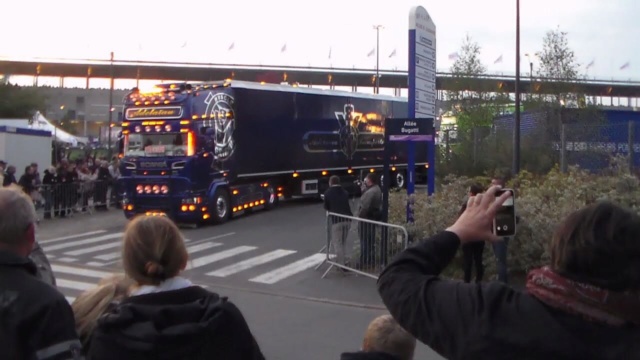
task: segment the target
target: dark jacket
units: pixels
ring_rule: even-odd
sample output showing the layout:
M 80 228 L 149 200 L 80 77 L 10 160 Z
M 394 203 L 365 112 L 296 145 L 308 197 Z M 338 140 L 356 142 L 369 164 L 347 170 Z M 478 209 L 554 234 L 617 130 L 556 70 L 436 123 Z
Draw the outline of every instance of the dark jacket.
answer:
M 36 188 L 35 185 L 35 175 L 31 174 L 23 174 L 20 178 L 18 183 L 26 194 L 30 195 Z
M 365 190 L 361 196 L 360 201 L 360 205 L 358 213 L 358 217 L 366 219 L 379 221 L 381 218 L 382 196 L 382 192 L 380 186 L 375 184 Z
M 9 360 L 18 359 L 38 359 L 47 360 L 70 359 L 78 359 L 81 353 L 81 346 L 76 333 L 74 317 L 71 307 L 63 295 L 54 288 L 36 278 L 36 267 L 30 260 L 8 252 L 0 251 L 0 349 L 0 358 Z
M 448 359 L 578 359 L 583 360 L 640 359 L 640 328 L 631 326 L 619 328 L 599 325 L 549 307 L 525 292 L 517 291 L 502 283 L 466 284 L 459 281 L 442 279 L 437 277 L 453 258 L 460 244 L 459 239 L 453 232 L 443 232 L 402 253 L 384 269 L 378 280 L 378 289 L 384 303 L 392 315 L 400 325 L 418 339 Z
M 324 207 L 326 211 L 348 216 L 353 216 L 353 215 L 349 201 L 349 195 L 347 191 L 340 186 L 332 186 L 324 193 Z M 332 219 L 333 224 L 334 223 L 345 221 L 350 221 L 350 219 L 342 218 L 336 218 Z
M 90 360 L 143 360 L 148 359 L 161 360 L 165 359 L 178 360 L 218 359 L 251 360 L 264 358 L 243 316 L 237 307 L 226 299 L 197 286 L 192 286 L 184 289 L 129 297 L 100 319 L 91 339 L 91 346 L 88 352 Z
M 17 182 L 14 174 L 5 173 L 4 175 L 3 182 L 3 186 L 6 187 L 11 185 L 12 184 L 16 184 Z
M 341 356 L 340 360 L 399 360 L 398 358 L 392 355 L 386 353 L 378 352 L 369 352 L 359 351 L 361 352 L 343 353 Z

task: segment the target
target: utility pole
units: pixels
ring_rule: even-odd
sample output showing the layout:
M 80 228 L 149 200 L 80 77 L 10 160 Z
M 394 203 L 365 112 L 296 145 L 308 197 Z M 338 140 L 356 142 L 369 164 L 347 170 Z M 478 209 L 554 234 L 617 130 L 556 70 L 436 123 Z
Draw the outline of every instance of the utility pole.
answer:
M 382 25 L 374 25 L 373 27 L 376 31 L 376 74 L 375 85 L 375 89 L 374 93 L 379 95 L 379 80 L 380 76 L 379 71 L 379 56 L 380 50 L 379 52 L 380 42 L 380 30 L 384 28 L 384 26 Z
M 521 112 L 520 85 L 520 0 L 516 0 L 516 60 L 515 95 L 515 114 L 513 134 L 513 162 L 512 167 L 513 175 L 518 174 L 520 169 L 520 134 Z
M 109 107 L 108 112 L 109 110 L 108 125 L 108 147 L 109 161 L 112 157 L 111 148 L 111 130 L 112 126 L 113 104 L 114 78 L 114 52 L 110 52 L 110 82 L 109 103 Z

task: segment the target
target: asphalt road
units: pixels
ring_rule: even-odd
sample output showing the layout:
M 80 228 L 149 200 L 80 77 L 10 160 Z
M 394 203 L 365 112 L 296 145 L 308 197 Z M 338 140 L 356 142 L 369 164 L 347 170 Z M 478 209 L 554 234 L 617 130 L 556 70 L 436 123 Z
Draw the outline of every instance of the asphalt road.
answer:
M 185 275 L 198 284 L 227 296 L 241 308 L 268 359 L 338 359 L 340 352 L 358 350 L 366 327 L 373 318 L 385 312 L 375 288 L 375 280 L 366 277 L 330 272 L 326 278 L 320 279 L 327 267 L 321 263 L 326 256 L 317 252 L 325 245 L 326 231 L 324 211 L 320 202 L 307 200 L 295 200 L 281 203 L 279 207 L 271 211 L 261 211 L 234 219 L 222 225 L 182 230 L 190 256 L 190 263 Z M 119 211 L 112 210 L 104 214 L 84 215 L 42 223 L 37 236 L 50 259 L 61 290 L 70 301 L 84 290 L 91 287 L 102 277 L 121 271 L 119 252 L 121 234 L 126 221 Z M 415 359 L 441 359 L 425 346 L 419 345 Z

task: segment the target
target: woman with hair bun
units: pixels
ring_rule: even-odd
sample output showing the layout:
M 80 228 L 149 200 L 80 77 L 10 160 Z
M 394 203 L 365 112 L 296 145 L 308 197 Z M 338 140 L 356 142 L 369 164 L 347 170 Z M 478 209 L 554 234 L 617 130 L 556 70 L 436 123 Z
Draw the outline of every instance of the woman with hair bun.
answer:
M 127 298 L 101 318 L 93 334 L 89 356 L 93 360 L 117 359 L 121 360 L 134 359 L 138 360 L 151 359 L 234 359 L 243 360 L 264 359 L 259 347 L 239 309 L 227 299 L 193 284 L 179 274 L 187 267 L 188 255 L 180 231 L 172 221 L 164 217 L 141 216 L 130 222 L 126 228 L 123 241 L 122 262 L 125 274 L 135 282 Z

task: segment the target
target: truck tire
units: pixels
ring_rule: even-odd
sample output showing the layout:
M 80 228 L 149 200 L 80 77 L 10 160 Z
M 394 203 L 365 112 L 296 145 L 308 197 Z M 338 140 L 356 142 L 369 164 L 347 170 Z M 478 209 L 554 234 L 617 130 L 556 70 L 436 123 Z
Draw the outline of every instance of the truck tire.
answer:
M 230 217 L 231 211 L 229 194 L 227 190 L 223 188 L 218 188 L 214 194 L 213 199 L 212 206 L 214 210 L 212 214 L 212 219 L 215 224 L 220 224 L 226 222 Z
M 406 187 L 406 181 L 405 172 L 403 171 L 399 171 L 395 174 L 394 179 L 394 186 L 397 188 L 402 189 Z
M 270 210 L 274 208 L 278 205 L 278 200 L 279 200 L 277 195 L 276 190 L 273 186 L 269 186 L 268 189 L 269 196 L 266 200 L 265 210 Z

